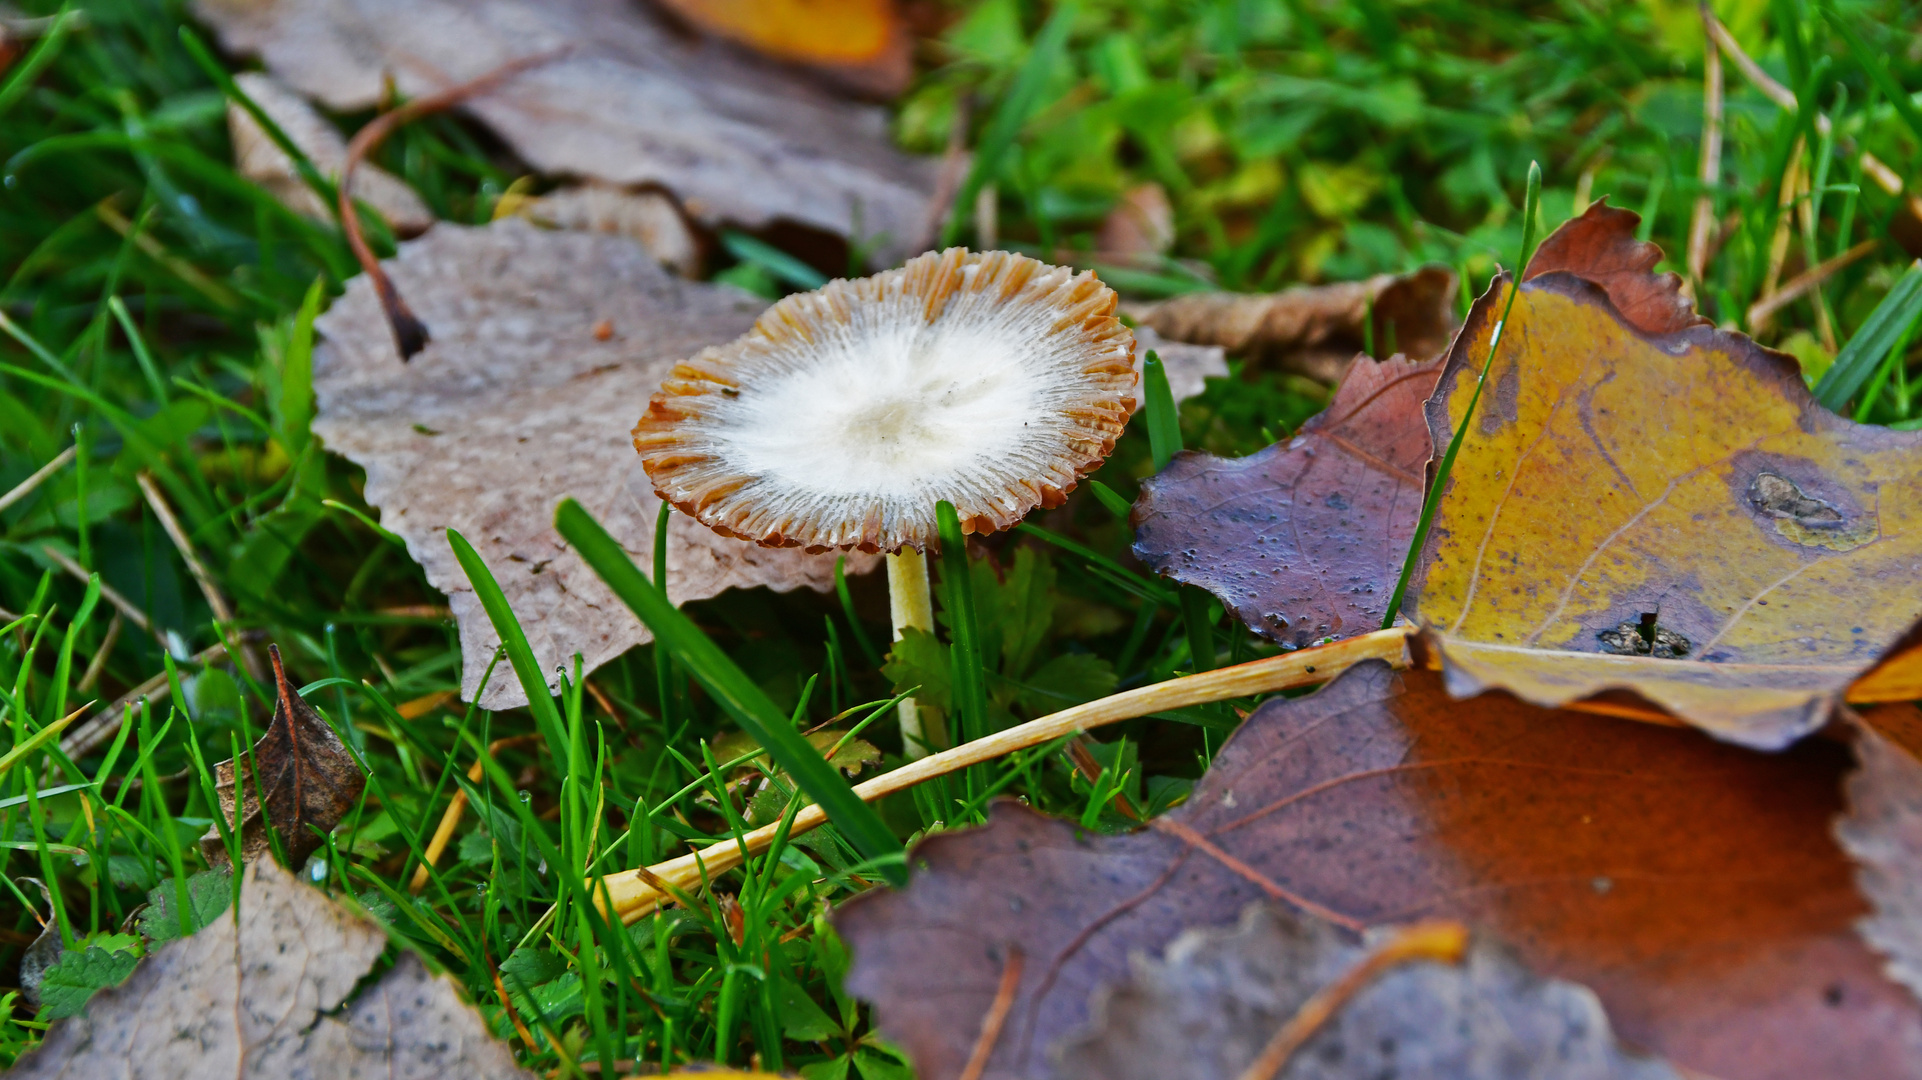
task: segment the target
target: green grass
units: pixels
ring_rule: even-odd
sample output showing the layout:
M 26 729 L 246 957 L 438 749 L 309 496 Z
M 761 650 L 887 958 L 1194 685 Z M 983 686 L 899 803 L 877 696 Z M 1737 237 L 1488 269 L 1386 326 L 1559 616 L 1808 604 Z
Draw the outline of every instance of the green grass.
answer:
M 0 84 L 0 493 L 74 445 L 78 457 L 0 519 L 0 854 L 0 983 L 7 983 L 49 903 L 15 877 L 47 881 L 63 940 L 93 959 L 69 972 L 124 972 L 128 923 L 161 941 L 213 919 L 232 897 L 197 845 L 213 817 L 210 767 L 259 735 L 270 701 L 245 668 L 187 660 L 221 640 L 271 641 L 369 771 L 367 795 L 312 865 L 313 875 L 453 975 L 532 1069 L 568 1073 L 585 1061 L 725 1061 L 829 1079 L 897 1080 L 908 1071 L 839 986 L 848 958 L 825 918 L 833 905 L 900 870 L 888 852 L 923 832 L 977 822 L 998 793 L 1107 831 L 1130 827 L 1116 796 L 1154 813 L 1179 800 L 1234 720 L 1224 707 L 1131 722 L 1088 744 L 1099 775 L 1080 774 L 1062 745 L 1044 746 L 889 800 L 869 815 L 840 804 L 832 827 L 783 843 L 631 928 L 607 924 L 590 901 L 593 878 L 792 815 L 802 794 L 835 810 L 846 780 L 797 756 L 801 729 L 872 742 L 887 769 L 902 759 L 886 702 L 912 686 L 953 731 L 972 736 L 1112 691 L 1267 652 L 1208 601 L 1139 574 L 1119 509 L 1177 445 L 1241 455 L 1286 435 L 1326 402 L 1326 389 L 1245 365 L 1176 412 L 1157 399 L 1130 430 L 1088 493 L 941 564 L 942 637 L 912 636 L 890 654 L 883 582 L 854 578 L 835 594 L 732 592 L 672 616 L 652 609 L 651 566 L 611 573 L 670 646 L 638 649 L 527 709 L 488 714 L 455 701 L 460 652 L 438 596 L 361 497 L 361 475 L 310 439 L 312 321 L 355 270 L 337 227 L 296 217 L 232 171 L 221 88 L 183 41 L 184 5 L 166 0 L 105 0 L 12 57 Z M 1692 5 L 1222 1 L 1064 4 L 982 0 L 963 5 L 895 117 L 903 145 L 938 152 L 964 99 L 973 99 L 971 190 L 992 189 L 1004 243 L 1036 253 L 1089 252 L 1101 217 L 1134 184 L 1161 183 L 1176 206 L 1177 245 L 1160 263 L 1106 276 L 1138 298 L 1208 285 L 1252 290 L 1444 263 L 1478 289 L 1520 245 L 1526 164 L 1543 163 L 1542 228 L 1573 213 L 1579 192 L 1642 211 L 1645 231 L 1680 261 L 1698 185 L 1702 50 Z M 1880 244 L 1761 332 L 1819 369 L 1833 357 L 1815 330 L 1824 304 L 1841 348 L 1829 404 L 1874 422 L 1917 425 L 1913 322 L 1884 302 L 1908 265 L 1897 202 L 1864 178 L 1856 158 L 1729 72 L 1723 183 L 1706 195 L 1730 228 L 1697 291 L 1703 311 L 1738 328 L 1763 290 L 1780 215 L 1776 193 L 1799 135 L 1815 191 L 1792 227 L 1782 279 L 1867 239 Z M 1922 87 L 1915 4 L 1771 2 L 1719 6 L 1736 35 L 1779 80 L 1835 118 L 1837 132 L 1907 176 L 1922 178 L 1915 105 L 1890 89 Z M 440 116 L 401 129 L 377 156 L 448 221 L 481 222 L 524 169 L 467 122 Z M 709 274 L 775 294 L 847 270 L 847 251 L 786 232 L 715 236 Z M 42 734 L 66 713 L 164 674 L 170 695 L 105 746 L 70 762 Z M 137 485 L 149 473 L 237 615 L 216 628 L 211 608 Z M 418 898 L 407 889 L 448 800 L 458 789 L 472 807 Z M 39 1038 L 33 1009 L 11 997 L 0 1035 L 0 1065 Z M 542 679 L 511 634 L 489 678 Z M 535 1044 L 523 1046 L 493 989 L 497 970 Z M 109 586 L 147 617 L 153 634 L 114 614 Z M 972 240 L 972 195 L 946 224 L 958 241 Z M 47 555 L 49 545 L 94 576 L 76 580 Z M 743 731 L 774 751 L 743 753 Z

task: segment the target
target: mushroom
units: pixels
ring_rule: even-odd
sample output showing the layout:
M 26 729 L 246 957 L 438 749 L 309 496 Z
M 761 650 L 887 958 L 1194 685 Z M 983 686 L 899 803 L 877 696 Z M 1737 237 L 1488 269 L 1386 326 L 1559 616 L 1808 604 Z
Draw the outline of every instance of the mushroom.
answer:
M 632 434 L 645 468 L 662 499 L 723 534 L 765 545 L 886 552 L 895 641 L 910 627 L 933 631 L 925 548 L 938 541 L 937 504 L 952 503 L 966 533 L 985 534 L 1013 526 L 1034 507 L 1054 507 L 1110 453 L 1136 405 L 1132 332 L 1115 317 L 1116 295 L 1092 273 L 1051 266 L 1021 255 L 954 248 L 917 257 L 898 269 L 784 298 L 763 314 L 751 331 L 728 345 L 708 348 L 674 367 Z M 927 738 L 911 700 L 901 706 L 902 735 L 910 758 L 927 752 Z

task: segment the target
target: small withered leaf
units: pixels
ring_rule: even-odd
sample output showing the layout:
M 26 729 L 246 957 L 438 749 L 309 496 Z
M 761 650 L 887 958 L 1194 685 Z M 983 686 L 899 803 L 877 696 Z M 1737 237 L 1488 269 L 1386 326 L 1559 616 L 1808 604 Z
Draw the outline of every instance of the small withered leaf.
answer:
M 1535 250 L 1522 276 L 1525 282 L 1552 272 L 1568 271 L 1602 288 L 1625 321 L 1647 334 L 1667 334 L 1710 322 L 1693 311 L 1692 301 L 1682 292 L 1682 279 L 1675 272 L 1656 274 L 1652 270 L 1664 257 L 1659 246 L 1635 237 L 1641 217 L 1631 211 L 1609 207 L 1605 196 L 1591 204 L 1581 216 L 1563 224 Z
M 274 845 L 268 831 L 276 834 L 290 866 L 297 869 L 354 806 L 367 779 L 332 728 L 289 684 L 276 646 L 269 645 L 278 700 L 268 728 L 241 762 L 224 761 L 214 768 L 220 815 L 234 829 L 237 803 L 241 857 L 245 863 L 268 861 Z M 201 850 L 213 866 L 228 865 L 229 854 L 216 823 L 200 839 Z
M 98 1077 L 139 1077 L 145 1080 L 193 1080 L 216 1075 L 246 1080 L 282 1080 L 287 1077 L 458 1076 L 466 1080 L 532 1080 L 447 977 L 430 974 L 417 956 L 408 951 L 373 985 L 355 991 L 386 947 L 386 938 L 374 924 L 351 914 L 267 858 L 247 867 L 236 916 L 218 918 L 188 938 L 167 942 L 139 964 L 123 984 L 94 995 L 83 1014 L 53 1023 L 42 1044 L 22 1057 L 7 1076 L 24 1080 L 91 1080 Z
M 1429 961 L 1400 965 L 1375 976 L 1297 1048 L 1275 1075 L 1280 1080 L 1451 1080 L 1462 1077 L 1491 1080 L 1680 1080 L 1668 1065 L 1630 1052 L 1618 1044 L 1599 1001 L 1582 986 L 1532 974 L 1506 949 L 1477 937 L 1458 965 Z M 1090 1028 L 1059 1049 L 1061 1075 L 1075 1080 L 1238 1080 L 1274 1036 L 1318 991 L 1339 981 L 1364 961 L 1369 950 L 1327 922 L 1279 906 L 1251 905 L 1234 928 L 1185 930 L 1168 948 L 1165 960 L 1136 955 L 1128 979 L 1097 992 Z
M 513 60 L 551 52 L 561 56 L 461 105 L 539 173 L 671 192 L 696 222 L 757 228 L 780 220 L 839 235 L 873 238 L 876 265 L 893 264 L 921 249 L 939 164 L 901 153 L 891 145 L 883 110 L 832 95 L 804 75 L 719 41 L 692 40 L 645 5 L 629 0 L 382 0 L 196 0 L 194 11 L 233 53 L 259 56 L 272 76 L 337 113 L 376 107 L 389 83 L 404 98 L 419 99 L 471 79 Z
M 1123 311 L 1140 323 L 1175 341 L 1222 346 L 1232 353 L 1253 357 L 1272 367 L 1332 383 L 1340 377 L 1358 350 L 1372 341 L 1378 355 L 1404 354 L 1424 362 L 1442 353 L 1456 327 L 1456 275 L 1445 267 L 1429 266 L 1405 275 L 1378 275 L 1364 281 L 1295 287 L 1273 294 L 1194 292 L 1151 304 L 1125 305 Z M 1372 311 L 1373 324 L 1369 333 L 1363 330 Z
M 1419 517 L 1430 438 L 1419 417 L 1440 372 L 1440 360 L 1415 364 L 1399 357 L 1379 362 L 1362 355 L 1349 368 L 1327 409 L 1305 423 L 1297 434 L 1245 458 L 1227 459 L 1194 452 L 1181 453 L 1160 475 L 1145 481 L 1133 512 L 1136 556 L 1163 575 L 1213 591 L 1247 627 L 1272 640 L 1295 647 L 1379 629 Z
M 1061 1077 L 1048 1049 L 1087 1024 L 1090 993 L 1129 975 L 1130 954 L 1161 952 L 1184 928 L 1228 925 L 1253 901 L 1283 903 L 1353 929 L 1432 918 L 1456 921 L 1511 947 L 1526 970 L 1591 988 L 1621 1039 L 1682 1067 L 1726 1080 L 1922 1076 L 1922 1008 L 1853 929 L 1867 908 L 1831 831 L 1850 757 L 1839 743 L 1809 739 L 1779 754 L 1754 753 L 1690 730 L 1538 708 L 1497 693 L 1457 702 L 1429 670 L 1398 674 L 1371 660 L 1309 696 L 1262 705 L 1222 749 L 1185 804 L 1132 835 L 1096 836 L 1004 801 L 985 827 L 935 835 L 910 852 L 917 874 L 905 890 L 870 893 L 841 906 L 836 925 L 854 952 L 848 988 L 876 1004 L 879 1030 L 911 1053 L 924 1080 L 955 1080 L 973 1048 L 980 1018 L 994 1000 L 1010 945 L 1027 957 L 1019 990 L 984 1075 L 989 1080 Z

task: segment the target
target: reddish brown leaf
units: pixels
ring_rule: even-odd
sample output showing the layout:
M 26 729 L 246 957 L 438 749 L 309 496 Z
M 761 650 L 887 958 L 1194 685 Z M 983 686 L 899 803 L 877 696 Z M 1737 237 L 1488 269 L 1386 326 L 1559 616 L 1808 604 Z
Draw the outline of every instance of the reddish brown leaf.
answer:
M 1684 1067 L 1731 1080 L 1922 1076 L 1922 1011 L 1851 929 L 1866 909 L 1829 829 L 1849 755 L 1839 743 L 1811 739 L 1780 754 L 1758 754 L 1687 731 L 1538 708 L 1498 695 L 1456 703 L 1428 671 L 1397 675 L 1375 662 L 1354 668 L 1314 696 L 1264 705 L 1223 749 L 1188 803 L 1146 831 L 1106 838 L 1004 803 L 986 828 L 934 836 L 911 854 L 919 872 L 906 891 L 866 895 L 844 907 L 837 923 L 855 951 L 850 988 L 877 1003 L 882 1031 L 911 1051 L 925 1080 L 952 1080 L 964 1061 L 1012 944 L 1027 955 L 1022 985 L 987 1076 L 1053 1076 L 1049 1048 L 1087 1022 L 1090 991 L 1127 973 L 1129 953 L 1162 950 L 1183 927 L 1228 924 L 1251 900 L 1284 900 L 1353 927 L 1434 917 L 1457 919 L 1511 946 L 1529 970 L 1591 987 L 1623 1039 Z
M 289 685 L 277 647 L 269 645 L 278 697 L 273 719 L 239 770 L 231 760 L 214 766 L 220 812 L 232 830 L 235 820 L 236 784 L 243 789 L 239 819 L 242 859 L 249 864 L 260 860 L 273 848 L 268 829 L 278 834 L 290 868 L 298 869 L 359 799 L 366 778 L 328 723 Z M 201 837 L 201 849 L 211 863 L 220 867 L 229 861 L 217 824 Z M 260 813 L 263 796 L 267 815 Z
M 1273 294 L 1192 293 L 1153 304 L 1123 308 L 1137 321 L 1176 341 L 1223 346 L 1231 352 L 1252 355 L 1271 365 L 1328 382 L 1336 381 L 1365 342 L 1363 324 L 1373 306 L 1373 342 L 1381 353 L 1400 352 L 1424 361 L 1444 351 L 1456 325 L 1456 275 L 1446 268 L 1431 266 L 1400 276 L 1382 274 L 1364 281 L 1311 287 L 1303 285 Z
M 1422 470 L 1431 450 L 1421 411 L 1440 371 L 1440 362 L 1412 363 L 1399 357 L 1385 361 L 1357 358 L 1325 411 L 1305 423 L 1295 437 L 1239 460 L 1183 452 L 1159 475 L 1145 482 L 1133 514 L 1136 555 L 1161 574 L 1213 591 L 1248 627 L 1273 640 L 1297 647 L 1379 628 L 1419 517 L 1423 489 Z
M 1582 216 L 1564 223 L 1535 251 L 1523 275 L 1524 282 L 1555 271 L 1571 272 L 1601 287 L 1627 322 L 1647 334 L 1666 334 L 1710 322 L 1693 311 L 1692 302 L 1681 292 L 1682 280 L 1677 273 L 1654 274 L 1652 270 L 1665 257 L 1657 244 L 1637 240 L 1634 232 L 1642 219 L 1631 211 L 1609 207 L 1604 197 L 1591 204 Z

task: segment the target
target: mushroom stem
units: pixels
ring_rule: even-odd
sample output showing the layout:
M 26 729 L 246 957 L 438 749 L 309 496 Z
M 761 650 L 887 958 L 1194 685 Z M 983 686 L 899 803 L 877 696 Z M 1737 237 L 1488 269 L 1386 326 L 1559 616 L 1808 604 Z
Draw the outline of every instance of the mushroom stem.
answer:
M 894 642 L 901 640 L 906 629 L 913 628 L 932 633 L 934 626 L 926 554 L 911 547 L 886 555 Z M 920 759 L 929 753 L 930 749 L 916 701 L 911 697 L 901 701 L 897 708 L 905 755 L 910 760 Z

